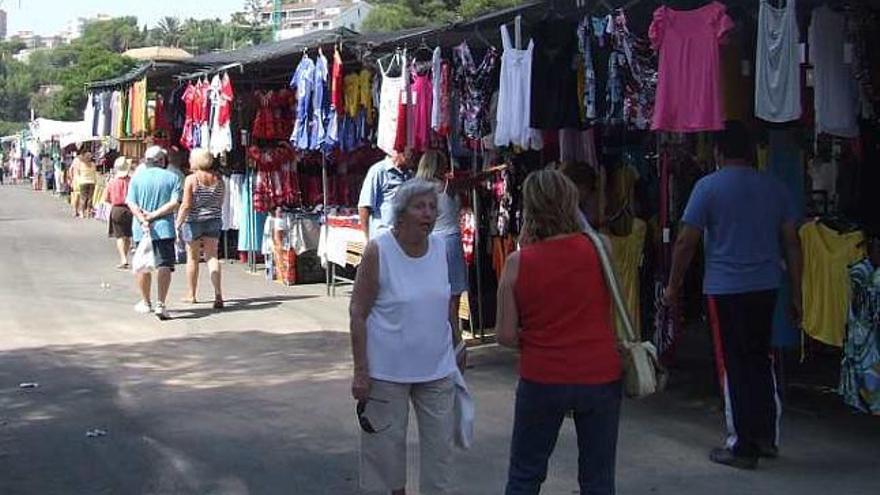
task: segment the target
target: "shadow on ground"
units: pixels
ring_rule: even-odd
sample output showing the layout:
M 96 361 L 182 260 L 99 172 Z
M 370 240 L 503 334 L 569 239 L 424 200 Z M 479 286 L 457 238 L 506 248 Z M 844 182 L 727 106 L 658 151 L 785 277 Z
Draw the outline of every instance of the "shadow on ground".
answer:
M 347 334 L 331 332 L 302 333 L 282 335 L 250 331 L 159 341 L 144 344 L 94 347 L 49 348 L 0 354 L 0 464 L 4 465 L 0 481 L 1 494 L 189 494 L 354 493 L 356 478 L 356 426 L 349 416 L 349 362 L 338 359 L 340 347 L 349 345 Z M 108 431 L 107 436 L 91 438 L 85 432 L 95 428 Z M 39 389 L 18 389 L 19 382 L 39 382 Z
M 272 296 L 252 298 L 242 298 L 226 300 L 225 307 L 221 310 L 216 310 L 211 307 L 212 301 L 208 300 L 199 302 L 184 309 L 175 309 L 169 313 L 172 318 L 184 320 L 197 319 L 205 318 L 218 313 L 218 311 L 225 313 L 256 311 L 274 308 L 281 306 L 284 302 L 317 298 L 319 296 L 313 296 L 305 295 L 303 296 Z

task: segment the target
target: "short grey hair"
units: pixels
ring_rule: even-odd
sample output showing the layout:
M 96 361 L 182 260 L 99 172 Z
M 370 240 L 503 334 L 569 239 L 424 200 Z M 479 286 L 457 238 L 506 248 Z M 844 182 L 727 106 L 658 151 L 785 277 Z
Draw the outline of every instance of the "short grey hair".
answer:
M 414 178 L 404 183 L 397 188 L 392 200 L 392 216 L 389 225 L 396 225 L 407 209 L 414 198 L 425 195 L 430 195 L 437 199 L 437 186 L 433 182 L 418 178 Z

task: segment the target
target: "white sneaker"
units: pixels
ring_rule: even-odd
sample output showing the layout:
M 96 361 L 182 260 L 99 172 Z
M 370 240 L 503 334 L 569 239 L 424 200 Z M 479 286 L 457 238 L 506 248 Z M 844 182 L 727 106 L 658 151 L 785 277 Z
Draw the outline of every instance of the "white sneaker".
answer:
M 163 321 L 169 319 L 164 303 L 158 302 L 154 308 L 153 311 L 157 318 Z
M 149 314 L 152 310 L 151 304 L 145 301 L 139 301 L 134 307 L 135 312 L 139 314 Z

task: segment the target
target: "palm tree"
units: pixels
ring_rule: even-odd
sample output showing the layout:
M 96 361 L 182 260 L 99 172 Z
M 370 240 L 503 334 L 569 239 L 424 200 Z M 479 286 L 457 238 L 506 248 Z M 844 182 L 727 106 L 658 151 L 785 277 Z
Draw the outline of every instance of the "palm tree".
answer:
M 174 17 L 166 16 L 159 20 L 157 27 L 159 41 L 163 46 L 174 47 L 179 47 L 179 45 L 183 36 L 183 30 L 180 20 Z

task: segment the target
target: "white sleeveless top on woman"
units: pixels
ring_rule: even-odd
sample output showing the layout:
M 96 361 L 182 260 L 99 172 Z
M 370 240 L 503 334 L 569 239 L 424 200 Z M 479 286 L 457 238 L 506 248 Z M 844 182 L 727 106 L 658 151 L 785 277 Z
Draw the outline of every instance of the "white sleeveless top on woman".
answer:
M 516 145 L 522 148 L 538 150 L 542 149 L 543 144 L 540 132 L 530 127 L 531 93 L 532 61 L 533 56 L 534 42 L 530 40 L 526 49 L 516 49 L 512 44 L 506 26 L 502 25 L 500 29 L 503 46 L 503 52 L 501 58 L 500 83 L 498 95 L 497 115 L 497 123 L 494 140 L 496 146 Z
M 756 53 L 756 67 L 755 116 L 769 122 L 781 123 L 799 119 L 802 113 L 801 104 L 799 38 L 799 33 L 796 12 L 796 0 L 787 0 L 784 8 L 776 8 L 766 0 L 761 0 L 759 9 L 758 26 L 758 37 Z
M 446 236 L 453 235 L 460 235 L 460 223 L 459 219 L 460 211 L 460 202 L 458 196 L 447 193 L 448 182 L 438 184 L 437 193 L 438 200 L 437 207 L 438 215 L 434 226 L 433 233 Z
M 371 378 L 395 383 L 418 383 L 436 380 L 447 377 L 456 369 L 449 318 L 450 289 L 444 240 L 431 234 L 427 253 L 416 259 L 406 254 L 390 230 L 375 238 L 379 253 L 379 291 L 367 321 L 367 355 Z

